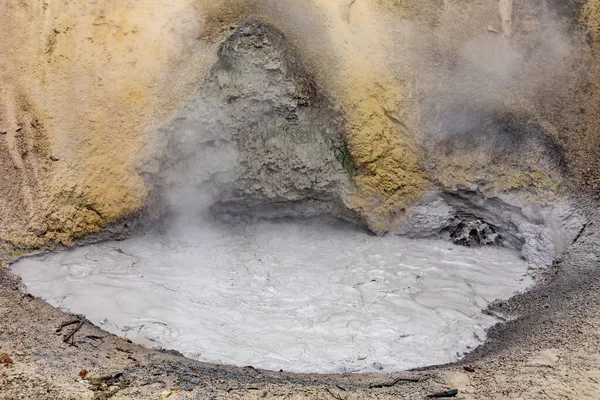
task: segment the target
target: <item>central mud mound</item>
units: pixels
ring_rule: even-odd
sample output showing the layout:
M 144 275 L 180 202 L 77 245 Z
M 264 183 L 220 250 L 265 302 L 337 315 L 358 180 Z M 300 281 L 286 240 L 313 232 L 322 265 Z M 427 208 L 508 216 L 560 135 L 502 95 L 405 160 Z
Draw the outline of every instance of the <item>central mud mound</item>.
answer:
M 527 264 L 514 252 L 499 248 L 470 249 L 435 240 L 414 240 L 395 237 L 376 237 L 342 224 L 286 222 L 262 222 L 241 228 L 207 224 L 156 234 L 100 244 L 21 260 L 12 267 L 23 279 L 28 291 L 44 298 L 52 304 L 86 316 L 101 327 L 121 336 L 149 340 L 151 344 L 178 350 L 190 357 L 206 361 L 299 372 L 340 372 L 391 371 L 453 361 L 462 353 L 482 343 L 486 330 L 499 320 L 481 312 L 492 300 L 509 297 L 516 291 L 525 289 L 532 281 L 526 276 Z

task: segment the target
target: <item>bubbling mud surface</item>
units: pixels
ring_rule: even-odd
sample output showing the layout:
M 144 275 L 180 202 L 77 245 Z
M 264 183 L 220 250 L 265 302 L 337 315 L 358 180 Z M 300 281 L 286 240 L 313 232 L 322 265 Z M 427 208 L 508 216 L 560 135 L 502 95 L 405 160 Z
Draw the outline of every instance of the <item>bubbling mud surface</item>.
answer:
M 282 221 L 255 223 L 241 227 L 204 223 L 158 234 L 148 234 L 116 242 L 107 242 L 23 259 L 12 265 L 13 271 L 22 277 L 28 292 L 47 300 L 50 304 L 85 316 L 109 332 L 153 345 L 178 350 L 189 357 L 205 361 L 297 372 L 388 372 L 457 360 L 462 353 L 483 342 L 486 329 L 499 321 L 481 312 L 492 300 L 509 297 L 533 283 L 527 272 L 528 266 L 516 253 L 500 248 L 470 249 L 435 240 L 413 240 L 394 236 L 376 237 L 354 228 L 335 223 Z

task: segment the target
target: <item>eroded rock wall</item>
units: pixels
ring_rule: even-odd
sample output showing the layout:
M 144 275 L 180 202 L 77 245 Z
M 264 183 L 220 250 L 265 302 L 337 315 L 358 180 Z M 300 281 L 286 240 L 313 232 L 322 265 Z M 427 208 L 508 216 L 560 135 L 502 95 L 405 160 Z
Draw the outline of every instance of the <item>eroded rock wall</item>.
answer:
M 257 214 L 276 216 L 308 216 L 327 215 L 342 216 L 350 213 L 344 201 L 353 191 L 351 176 L 354 167 L 345 141 L 343 117 L 320 91 L 297 51 L 277 29 L 257 20 L 242 23 L 222 45 L 216 61 L 202 86 L 184 107 L 160 129 L 156 144 L 165 148 L 155 153 L 160 156 L 146 169 L 145 178 L 156 196 L 155 201 L 172 210 L 188 206 L 199 210 L 212 208 L 213 214 L 235 216 Z M 194 197 L 192 202 L 181 199 Z
M 568 193 L 572 184 L 593 189 L 597 184 L 598 71 L 597 67 L 598 5 L 596 0 L 586 2 L 498 1 L 352 1 L 308 0 L 293 2 L 258 0 L 217 1 L 179 0 L 166 4 L 108 0 L 94 2 L 54 0 L 45 2 L 3 2 L 0 6 L 0 54 L 0 163 L 5 175 L 0 188 L 0 237 L 3 255 L 61 243 L 68 244 L 142 209 L 154 184 L 142 178 L 168 170 L 155 164 L 158 159 L 169 165 L 168 134 L 178 130 L 177 117 L 208 101 L 231 129 L 224 139 L 236 155 L 230 185 L 220 194 L 219 205 L 279 203 L 283 200 L 313 200 L 347 210 L 377 233 L 402 230 L 412 207 L 430 190 L 472 190 L 489 197 L 510 193 L 521 205 L 552 202 Z M 239 110 L 228 68 L 215 69 L 224 54 L 218 51 L 235 30 L 249 20 L 258 20 L 273 28 L 294 51 L 311 83 L 267 83 L 270 75 L 248 74 L 261 78 L 251 92 L 268 98 L 266 87 L 277 88 L 279 99 L 267 107 L 248 102 L 249 116 L 269 115 L 282 108 L 276 102 L 287 98 L 297 122 L 283 114 L 273 117 L 264 129 L 265 143 L 240 138 L 244 120 L 234 120 Z M 286 146 L 305 150 L 291 155 L 284 176 L 265 172 L 263 160 L 274 153 L 284 154 Z M 309 88 L 311 106 L 303 107 L 301 97 L 291 92 Z M 286 72 L 273 64 L 273 79 Z M 254 178 L 260 177 L 259 190 L 249 189 Z M 237 157 L 254 152 L 256 159 Z M 313 181 L 302 183 L 309 174 Z

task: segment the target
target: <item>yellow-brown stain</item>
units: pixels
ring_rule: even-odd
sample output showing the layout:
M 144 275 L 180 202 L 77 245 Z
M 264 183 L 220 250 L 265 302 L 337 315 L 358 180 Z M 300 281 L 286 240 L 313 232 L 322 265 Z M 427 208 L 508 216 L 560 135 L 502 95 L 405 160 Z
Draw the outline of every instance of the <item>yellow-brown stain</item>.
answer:
M 588 0 L 584 6 L 582 10 L 582 16 L 586 24 L 587 22 L 588 31 L 591 37 L 596 41 L 600 40 L 600 0 Z
M 25 249 L 60 242 L 68 244 L 85 234 L 99 231 L 106 224 L 141 209 L 148 192 L 136 169 L 147 155 L 145 148 L 163 121 L 188 100 L 215 59 L 219 43 L 240 23 L 249 18 L 259 18 L 281 30 L 300 51 L 306 64 L 330 99 L 345 115 L 348 147 L 356 168 L 354 178 L 357 189 L 347 200 L 348 206 L 358 211 L 374 231 L 383 233 L 402 223 L 402 215 L 435 181 L 450 186 L 477 177 L 477 165 L 468 165 L 462 173 L 455 168 L 436 171 L 439 176 L 431 177 L 425 172 L 421 150 L 417 107 L 403 78 L 389 68 L 388 52 L 394 49 L 394 31 L 389 25 L 410 18 L 434 25 L 441 6 L 435 1 L 391 1 L 305 0 L 294 2 L 270 0 L 181 0 L 158 2 L 115 0 L 84 1 L 50 0 L 46 2 L 0 2 L 0 24 L 4 27 L 0 37 L 0 86 L 21 91 L 35 102 L 36 115 L 47 143 L 37 157 L 44 166 L 35 182 L 33 205 L 36 222 L 30 228 L 18 223 L 1 232 L 1 238 Z M 517 186 L 540 180 L 534 171 L 527 179 L 493 172 L 507 183 L 497 188 Z M 599 0 L 589 0 L 588 15 L 592 19 Z M 48 155 L 56 156 L 60 161 L 48 163 Z

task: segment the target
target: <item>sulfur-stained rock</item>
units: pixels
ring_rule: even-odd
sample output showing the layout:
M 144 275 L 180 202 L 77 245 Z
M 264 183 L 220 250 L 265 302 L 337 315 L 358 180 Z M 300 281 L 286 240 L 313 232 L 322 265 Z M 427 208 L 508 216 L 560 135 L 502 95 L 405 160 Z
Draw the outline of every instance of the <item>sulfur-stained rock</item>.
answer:
M 6 27 L 0 35 L 0 132 L 0 169 L 5 175 L 0 187 L 0 253 L 13 255 L 62 243 L 68 245 L 89 234 L 120 228 L 152 203 L 158 186 L 194 187 L 198 182 L 210 182 L 213 211 L 230 214 L 281 215 L 332 215 L 364 222 L 375 233 L 408 231 L 422 196 L 430 191 L 468 189 L 491 197 L 507 193 L 533 205 L 563 198 L 574 187 L 598 193 L 598 86 L 598 2 L 543 2 L 477 1 L 466 10 L 463 2 L 426 0 L 390 1 L 302 0 L 290 5 L 268 0 L 177 1 L 147 4 L 109 0 L 93 2 L 59 0 L 51 3 L 15 2 L 1 5 L 0 25 Z M 186 125 L 201 124 L 204 132 L 220 132 L 201 144 L 189 138 L 164 144 L 174 131 L 185 131 Z M 166 174 L 179 168 L 187 174 Z M 207 164 L 194 168 L 203 156 Z M 195 181 L 186 179 L 195 170 Z

